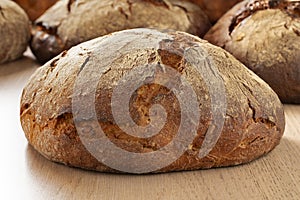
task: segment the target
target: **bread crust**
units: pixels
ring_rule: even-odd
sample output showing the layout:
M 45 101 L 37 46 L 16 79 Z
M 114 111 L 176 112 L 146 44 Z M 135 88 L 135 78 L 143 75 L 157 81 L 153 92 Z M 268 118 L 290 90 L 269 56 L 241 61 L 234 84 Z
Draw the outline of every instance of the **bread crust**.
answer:
M 212 0 L 214 1 L 208 0 L 188 0 L 200 6 L 203 10 L 208 16 L 211 22 L 214 23 L 218 21 L 222 16 L 236 4 L 242 1 L 243 0 L 225 0 L 227 1 L 221 0 Z
M 40 16 L 50 7 L 55 3 L 58 1 L 56 0 L 19 0 L 12 0 L 14 1 L 22 7 L 28 15 L 29 19 L 32 21 L 34 21 Z
M 208 31 L 211 26 L 208 18 L 200 8 L 192 3 L 176 0 L 112 0 L 87 0 L 75 1 L 63 0 L 58 2 L 47 11 L 46 13 L 36 20 L 32 35 L 31 49 L 39 61 L 43 63 L 49 60 L 63 51 L 79 43 L 117 31 L 134 28 L 144 28 L 171 29 L 187 32 L 195 35 L 202 36 Z
M 11 1 L 7 0 L 0 1 L 0 34 L 1 38 L 0 45 L 0 64 L 3 63 L 15 60 L 21 57 L 26 49 L 30 38 L 30 23 L 28 18 L 25 12 L 15 3 Z
M 163 34 L 165 38 L 159 41 L 157 48 L 141 48 L 137 50 L 121 51 L 124 55 L 113 61 L 111 65 L 105 67 L 105 73 L 98 85 L 95 97 L 95 105 L 84 105 L 95 107 L 98 122 L 108 138 L 116 145 L 129 152 L 142 153 L 156 151 L 173 140 L 180 123 L 180 107 L 174 95 L 163 87 L 159 85 L 146 85 L 140 88 L 133 95 L 129 104 L 132 118 L 140 126 L 147 124 L 149 117 L 147 109 L 154 104 L 161 104 L 170 115 L 164 127 L 159 134 L 149 138 L 137 138 L 123 132 L 114 121 L 110 105 L 111 101 L 112 91 L 122 76 L 140 65 L 149 64 L 164 64 L 170 66 L 182 75 L 190 84 L 195 91 L 199 103 L 200 117 L 196 137 L 185 153 L 173 163 L 154 172 L 164 172 L 201 169 L 236 165 L 249 162 L 269 152 L 279 143 L 284 131 L 285 123 L 283 108 L 277 96 L 270 87 L 227 52 L 198 38 L 182 32 L 158 33 Z M 129 37 L 133 38 L 131 45 L 135 46 L 139 44 L 138 36 L 145 35 L 150 40 L 157 37 L 158 32 L 154 30 L 138 30 L 138 29 L 114 33 L 111 35 L 95 39 L 72 48 L 47 63 L 36 71 L 23 91 L 21 103 L 21 123 L 28 141 L 33 147 L 47 158 L 53 161 L 76 167 L 104 172 L 120 172 L 105 165 L 92 156 L 82 143 L 75 126 L 72 110 L 72 100 L 78 96 L 83 97 L 87 95 L 80 92 L 75 94 L 73 90 L 76 79 L 90 55 L 97 55 L 101 61 L 101 53 L 108 48 L 101 42 L 110 41 L 110 37 Z M 196 45 L 198 45 L 205 49 L 219 71 L 226 89 L 227 106 L 224 127 L 217 143 L 211 152 L 205 158 L 199 158 L 199 151 L 212 121 L 211 101 L 208 89 L 205 82 L 189 64 L 184 62 L 184 56 L 175 52 L 182 52 Z M 90 80 L 94 78 L 92 74 L 82 86 L 82 88 L 90 87 Z M 118 43 L 114 39 L 110 44 L 112 49 L 118 49 Z M 91 124 L 90 120 L 79 122 L 83 124 Z M 91 128 L 85 131 L 90 132 Z M 172 152 L 168 155 L 172 157 Z

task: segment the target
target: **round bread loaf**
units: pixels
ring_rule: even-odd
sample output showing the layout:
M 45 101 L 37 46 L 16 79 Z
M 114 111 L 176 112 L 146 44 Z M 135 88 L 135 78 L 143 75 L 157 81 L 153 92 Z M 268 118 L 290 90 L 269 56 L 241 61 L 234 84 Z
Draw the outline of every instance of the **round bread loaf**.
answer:
M 225 0 L 227 1 L 221 0 L 188 0 L 200 6 L 203 10 L 208 16 L 211 22 L 214 23 L 224 14 L 237 3 L 243 1 L 241 0 Z
M 170 29 L 187 32 L 199 36 L 204 36 L 211 26 L 208 18 L 200 8 L 194 4 L 178 0 L 100 0 L 81 0 L 77 1 L 63 0 L 58 2 L 36 21 L 33 30 L 33 38 L 31 44 L 31 49 L 39 61 L 43 63 L 49 60 L 63 51 L 75 45 L 88 40 L 117 31 L 133 28 L 147 28 Z
M 300 6 L 300 2 L 276 1 L 246 1 L 239 4 L 230 11 L 209 31 L 205 37 L 208 41 L 225 49 L 231 53 L 239 60 L 252 70 L 270 85 L 284 103 L 300 103 L 300 17 L 299 12 Z
M 56 2 L 58 1 L 56 0 L 19 0 L 12 0 L 14 1 L 20 5 L 26 12 L 28 15 L 30 20 L 33 21 L 37 19 L 40 16 L 50 7 Z
M 0 0 L 0 34 L 1 38 L 0 45 L 0 64 L 6 62 L 15 60 L 21 57 L 27 46 L 30 39 L 30 23 L 28 18 L 25 12 L 15 3 L 9 0 Z
M 21 123 L 29 143 L 48 159 L 71 166 L 104 172 L 150 173 L 200 169 L 236 165 L 249 162 L 269 152 L 279 143 L 284 131 L 285 123 L 283 107 L 277 96 L 270 87 L 257 76 L 224 50 L 194 36 L 181 32 L 162 32 L 150 29 L 134 29 L 115 33 L 83 43 L 66 51 L 47 63 L 36 71 L 23 91 L 21 103 Z

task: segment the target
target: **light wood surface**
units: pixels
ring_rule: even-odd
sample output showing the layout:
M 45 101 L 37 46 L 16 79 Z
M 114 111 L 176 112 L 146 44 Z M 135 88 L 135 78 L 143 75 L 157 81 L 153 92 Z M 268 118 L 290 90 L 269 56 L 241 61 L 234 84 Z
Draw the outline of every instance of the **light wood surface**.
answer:
M 153 175 L 118 175 L 98 173 L 71 168 L 48 161 L 36 152 L 32 147 L 28 145 L 19 122 L 19 103 L 22 90 L 28 79 L 38 66 L 31 58 L 25 58 L 9 64 L 0 65 L 0 128 L 1 132 L 0 147 L 1 162 L 0 167 L 0 199 L 78 199 L 122 200 L 133 199 L 141 200 L 152 199 L 158 200 L 169 199 L 173 200 L 180 199 L 293 199 L 300 199 L 300 106 L 290 105 L 285 106 L 287 125 L 285 135 L 280 145 L 270 154 L 249 164 L 235 167 L 218 169 Z

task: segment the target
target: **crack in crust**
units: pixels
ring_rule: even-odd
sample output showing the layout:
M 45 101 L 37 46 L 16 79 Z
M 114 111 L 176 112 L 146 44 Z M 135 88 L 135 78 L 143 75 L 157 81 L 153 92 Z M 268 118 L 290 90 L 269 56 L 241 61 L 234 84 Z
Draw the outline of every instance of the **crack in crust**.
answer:
M 6 18 L 3 11 L 3 9 L 0 5 L 0 13 L 4 19 Z
M 73 3 L 77 1 L 78 0 L 69 0 L 67 7 L 69 13 L 70 11 L 71 13 L 71 7 Z
M 274 9 L 279 9 L 284 11 L 289 15 L 295 18 L 299 18 L 300 16 L 300 1 L 294 0 L 250 0 L 248 4 L 234 17 L 230 26 L 229 27 L 229 33 L 231 34 L 234 29 L 245 19 L 252 15 L 256 12 L 261 10 Z

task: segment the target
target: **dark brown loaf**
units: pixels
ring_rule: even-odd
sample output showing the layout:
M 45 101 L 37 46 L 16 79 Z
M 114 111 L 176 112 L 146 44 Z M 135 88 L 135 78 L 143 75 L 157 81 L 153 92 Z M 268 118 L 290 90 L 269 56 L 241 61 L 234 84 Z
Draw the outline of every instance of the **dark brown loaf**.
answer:
M 17 3 L 25 10 L 28 15 L 30 20 L 33 21 L 37 19 L 40 16 L 50 7 L 56 2 L 58 1 L 56 0 L 13 0 Z
M 178 0 L 113 0 L 87 0 L 75 1 L 63 0 L 58 2 L 36 21 L 33 30 L 33 38 L 31 44 L 31 49 L 39 61 L 43 63 L 49 60 L 63 51 L 75 45 L 85 41 L 117 31 L 133 28 L 140 28 L 142 27 L 164 29 L 172 29 L 187 32 L 195 35 L 202 36 L 208 31 L 211 26 L 208 18 L 200 8 L 194 4 Z
M 174 94 L 161 85 L 153 84 L 144 85 L 133 93 L 129 104 L 131 117 L 137 125 L 142 126 L 149 124 L 149 108 L 155 104 L 161 104 L 168 113 L 168 119 L 160 133 L 147 139 L 134 137 L 125 133 L 116 125 L 111 109 L 111 95 L 119 80 L 126 74 L 143 65 L 153 64 L 170 66 L 184 77 L 196 93 L 200 114 L 199 124 L 196 137 L 185 153 L 173 163 L 155 172 L 163 172 L 200 169 L 235 165 L 251 161 L 271 151 L 279 142 L 284 131 L 285 124 L 283 107 L 277 96 L 266 83 L 245 67 L 227 52 L 187 33 L 177 32 L 162 33 L 155 30 L 143 29 L 134 29 L 116 33 L 81 44 L 60 55 L 47 63 L 35 72 L 23 92 L 21 103 L 21 122 L 26 136 L 30 144 L 38 151 L 50 160 L 81 168 L 105 172 L 117 172 L 93 157 L 82 144 L 73 120 L 72 101 L 77 98 L 84 98 L 91 93 L 80 90 L 91 88 L 91 80 L 99 80 L 95 96 L 95 105 L 91 105 L 84 101 L 84 107 L 95 106 L 98 122 L 108 138 L 117 146 L 130 152 L 143 153 L 156 151 L 171 142 L 176 134 L 180 123 L 181 110 Z M 200 75 L 186 60 L 184 52 L 196 46 L 200 46 L 218 70 L 226 88 L 227 106 L 224 127 L 216 145 L 206 157 L 201 159 L 197 156 L 212 120 L 211 99 L 206 82 L 201 77 L 208 74 Z M 75 81 L 90 62 L 96 67 L 100 64 L 94 60 L 97 59 L 103 63 L 112 61 L 112 64 L 100 69 L 103 73 L 101 80 L 96 73 L 91 73 L 81 85 L 80 89 L 74 90 Z M 107 49 L 118 50 L 119 55 L 114 61 L 113 56 L 107 57 L 100 57 Z M 132 40 L 122 47 L 117 40 L 123 41 L 122 37 Z M 80 122 L 87 126 L 92 122 L 86 119 Z M 157 41 L 157 48 L 147 48 L 147 44 L 156 45 Z M 165 70 L 157 70 L 157 77 Z M 86 133 L 91 134 L 92 129 L 86 129 Z M 171 79 L 165 79 L 166 83 L 172 81 Z M 141 76 L 147 76 L 146 70 Z M 132 49 L 130 47 L 141 47 L 138 49 Z M 173 152 L 169 152 L 168 156 L 172 156 Z M 207 70 L 213 69 L 206 65 Z M 118 160 L 117 156 L 111 159 Z M 158 159 L 151 162 L 159 162 Z
M 277 1 L 277 3 L 273 1 L 255 1 L 257 2 L 253 10 L 253 1 L 246 1 L 239 4 L 231 10 L 209 31 L 205 37 L 208 41 L 225 49 L 231 53 L 239 60 L 256 73 L 270 85 L 279 96 L 284 103 L 300 103 L 300 14 L 299 16 L 300 2 L 295 2 Z
M 25 12 L 15 3 L 9 0 L 1 0 L 0 3 L 0 60 L 0 64 L 6 62 L 12 61 L 17 59 L 21 57 L 26 49 L 28 42 L 30 38 L 30 23 L 28 18 Z

